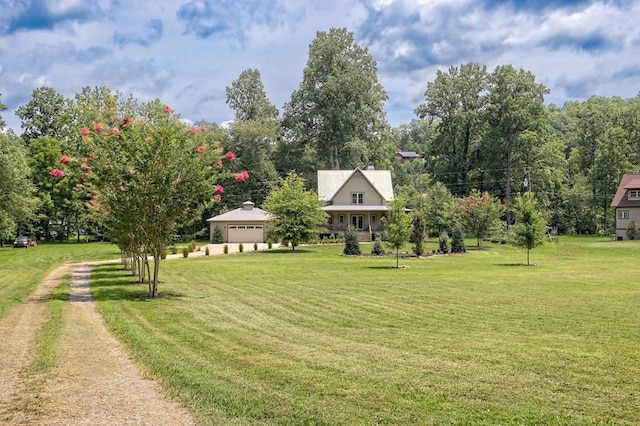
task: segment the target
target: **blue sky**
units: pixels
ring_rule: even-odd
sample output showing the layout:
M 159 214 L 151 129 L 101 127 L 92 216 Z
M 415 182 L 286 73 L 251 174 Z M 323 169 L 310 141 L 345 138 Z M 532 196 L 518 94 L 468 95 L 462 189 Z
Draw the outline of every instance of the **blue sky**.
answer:
M 0 0 L 0 101 L 10 108 L 1 114 L 10 127 L 19 132 L 19 121 L 13 111 L 30 100 L 33 89 L 47 84 L 69 98 L 85 86 L 105 86 L 144 101 L 158 98 L 170 105 L 187 120 L 206 120 L 221 123 L 234 117 L 225 102 L 225 89 L 244 69 L 259 68 L 269 99 L 281 110 L 301 81 L 309 46 L 318 31 L 327 31 L 332 27 L 347 27 L 361 46 L 368 48 L 378 65 L 379 80 L 388 92 L 387 118 L 394 127 L 416 118 L 412 110 L 422 102 L 427 83 L 435 78 L 436 70 L 474 61 L 492 70 L 498 65 L 508 64 L 531 71 L 551 90 L 546 102 L 561 105 L 568 100 L 583 100 L 592 95 L 634 97 L 640 92 L 640 2 L 629 0 L 600 1 L 394 0 L 333 0 L 313 1 L 291 0 L 135 0 Z

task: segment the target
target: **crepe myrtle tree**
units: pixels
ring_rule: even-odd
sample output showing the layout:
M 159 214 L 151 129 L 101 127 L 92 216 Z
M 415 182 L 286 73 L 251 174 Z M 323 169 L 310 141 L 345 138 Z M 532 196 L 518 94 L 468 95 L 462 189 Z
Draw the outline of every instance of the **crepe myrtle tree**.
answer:
M 407 243 L 412 233 L 413 228 L 411 215 L 407 213 L 406 208 L 407 201 L 402 197 L 397 197 L 389 207 L 386 215 L 383 219 L 386 228 L 385 235 L 385 243 L 396 252 L 396 268 L 399 268 L 399 250 L 403 245 Z
M 224 154 L 216 142 L 207 139 L 205 126 L 196 127 L 185 124 L 173 109 L 156 101 L 127 108 L 125 116 L 114 116 L 103 122 L 80 128 L 80 141 L 91 154 L 80 159 L 69 159 L 64 168 L 56 168 L 49 173 L 53 179 L 59 179 L 69 173 L 77 177 L 78 183 L 91 191 L 92 197 L 87 205 L 93 216 L 101 219 L 109 235 L 123 252 L 141 261 L 138 271 L 142 281 L 147 268 L 149 297 L 157 297 L 159 268 L 162 253 L 167 249 L 178 227 L 198 219 L 203 209 L 212 203 L 220 201 L 225 189 L 216 183 L 228 173 L 228 166 L 236 157 L 230 152 Z M 245 170 L 235 176 L 235 181 L 244 182 L 250 177 Z M 153 258 L 153 273 L 146 261 L 148 254 Z
M 513 234 L 512 244 L 517 247 L 524 248 L 527 250 L 527 266 L 530 266 L 530 250 L 543 244 L 546 233 L 546 222 L 542 213 L 538 210 L 536 201 L 531 194 L 525 194 L 515 199 L 516 224 Z
M 490 197 L 487 192 L 481 195 L 476 190 L 468 196 L 459 198 L 450 215 L 461 225 L 463 229 L 477 238 L 477 247 L 482 248 L 482 239 L 486 237 L 496 230 L 500 228 L 500 217 L 505 208 L 497 198 Z

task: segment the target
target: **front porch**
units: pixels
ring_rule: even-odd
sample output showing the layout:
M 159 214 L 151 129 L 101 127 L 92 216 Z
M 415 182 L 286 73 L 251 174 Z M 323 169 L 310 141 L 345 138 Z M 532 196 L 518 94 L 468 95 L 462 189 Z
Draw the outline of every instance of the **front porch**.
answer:
M 349 226 L 355 228 L 358 235 L 358 240 L 364 242 L 369 242 L 373 241 L 384 232 L 384 226 L 381 220 L 382 212 L 376 211 L 374 212 L 329 212 L 329 221 L 324 230 L 320 235 L 320 239 L 336 237 L 346 231 Z

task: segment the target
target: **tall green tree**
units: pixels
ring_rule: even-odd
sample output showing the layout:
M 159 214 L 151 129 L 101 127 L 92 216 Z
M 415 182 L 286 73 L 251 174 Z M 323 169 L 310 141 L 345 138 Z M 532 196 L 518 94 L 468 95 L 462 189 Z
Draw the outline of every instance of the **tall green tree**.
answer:
M 238 170 L 247 170 L 252 178 L 248 184 L 237 185 L 233 180 L 226 182 L 225 186 L 231 190 L 232 197 L 227 197 L 226 201 L 228 208 L 235 208 L 243 202 L 249 200 L 259 205 L 263 203 L 272 188 L 278 184 L 278 175 L 273 162 L 273 156 L 276 143 L 281 131 L 277 108 L 269 101 L 260 78 L 260 74 L 258 70 L 249 69 L 242 72 L 239 77 L 226 87 L 227 103 L 235 112 L 235 120 L 229 129 L 229 140 L 228 149 L 234 152 L 238 158 L 232 166 Z
M 399 249 L 408 242 L 413 230 L 412 219 L 411 215 L 406 212 L 406 200 L 402 197 L 396 197 L 389 207 L 386 215 L 383 219 L 385 226 L 385 243 L 396 252 L 396 268 L 399 268 Z
M 0 242 L 15 236 L 20 227 L 24 232 L 28 221 L 33 215 L 36 205 L 34 194 L 34 188 L 30 180 L 30 170 L 27 160 L 27 152 L 20 138 L 11 134 L 0 132 Z
M 4 129 L 5 125 L 6 127 L 6 122 L 3 120 L 1 114 L 0 116 L 0 130 Z M 0 102 L 0 112 L 5 111 L 7 108 L 4 104 Z M 0 95 L 1 97 L 1 93 Z
M 333 28 L 326 32 L 319 32 L 309 47 L 309 57 L 303 73 L 302 82 L 285 107 L 283 122 L 285 129 L 283 136 L 283 145 L 297 145 L 294 150 L 300 158 L 305 152 L 313 157 L 312 170 L 304 170 L 305 174 L 311 173 L 311 177 L 319 168 L 344 169 L 373 165 L 379 168 L 388 168 L 394 147 L 390 140 L 384 109 L 387 94 L 378 80 L 376 63 L 366 48 L 362 48 L 354 40 L 353 34 L 344 28 Z
M 446 72 L 438 70 L 434 81 L 428 83 L 424 103 L 414 110 L 419 117 L 437 121 L 438 125 L 436 135 L 428 153 L 436 175 L 441 175 L 441 180 L 447 183 L 455 194 L 466 194 L 469 190 L 469 174 L 486 126 L 483 114 L 487 107 L 488 74 L 485 66 L 474 63 L 466 63 L 457 67 L 453 66 Z
M 530 266 L 530 251 L 544 243 L 544 239 L 546 232 L 546 222 L 543 215 L 538 211 L 536 202 L 531 194 L 526 194 L 517 198 L 514 203 L 516 216 L 516 225 L 513 234 L 513 238 L 512 242 L 515 246 L 527 249 L 527 266 Z
M 271 224 L 271 233 L 281 240 L 290 242 L 293 251 L 299 245 L 317 237 L 328 217 L 324 211 L 316 193 L 305 189 L 303 178 L 291 171 L 281 182 L 280 186 L 272 190 L 264 204 L 264 208 L 272 215 Z
M 22 136 L 27 144 L 32 140 L 39 137 L 49 137 L 60 139 L 65 135 L 64 127 L 66 126 L 65 117 L 67 107 L 65 97 L 54 90 L 52 87 L 42 86 L 33 90 L 31 100 L 17 109 L 16 114 L 21 120 Z
M 241 72 L 238 78 L 232 82 L 231 86 L 226 86 L 226 102 L 235 112 L 235 121 L 241 121 L 266 120 L 276 120 L 279 114 L 277 109 L 269 100 L 266 94 L 259 70 L 255 69 L 248 69 Z
M 536 82 L 535 77 L 531 72 L 522 69 L 516 70 L 512 65 L 504 65 L 496 68 L 490 76 L 489 81 L 489 101 L 486 114 L 489 131 L 485 138 L 485 152 L 488 162 L 487 169 L 492 170 L 490 174 L 495 182 L 500 182 L 500 191 L 507 202 L 511 199 L 516 169 L 519 172 L 529 165 L 522 160 L 527 156 L 518 156 L 520 152 L 527 150 L 531 151 L 537 148 L 541 138 L 537 137 L 546 123 L 546 108 L 544 104 L 544 97 L 549 91 L 544 85 Z M 520 172 L 516 177 L 523 177 Z

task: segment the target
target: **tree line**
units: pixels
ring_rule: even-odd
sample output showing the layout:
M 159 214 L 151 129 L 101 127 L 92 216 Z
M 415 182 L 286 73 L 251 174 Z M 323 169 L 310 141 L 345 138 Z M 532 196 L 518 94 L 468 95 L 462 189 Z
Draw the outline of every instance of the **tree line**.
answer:
M 503 217 L 507 225 L 512 224 L 515 198 L 530 192 L 547 215 L 547 224 L 565 233 L 610 233 L 614 220 L 609 205 L 622 174 L 640 169 L 640 96 L 632 99 L 593 97 L 585 101 L 567 102 L 563 106 L 545 105 L 544 98 L 550 91 L 529 71 L 502 64 L 491 71 L 479 64 L 467 63 L 438 71 L 433 81 L 427 82 L 423 102 L 415 107 L 415 118 L 394 129 L 387 123 L 384 111 L 387 94 L 377 77 L 377 65 L 367 48 L 359 45 L 347 29 L 339 28 L 319 33 L 309 46 L 308 58 L 299 86 L 280 112 L 269 100 L 257 69 L 246 69 L 226 87 L 227 104 L 236 114 L 228 128 L 203 120 L 190 125 L 208 129 L 205 137 L 221 151 L 235 153 L 227 173 L 217 175 L 215 184 L 225 189 L 223 195 L 210 188 L 209 199 L 202 202 L 193 221 L 181 221 L 178 232 L 191 238 L 205 235 L 207 217 L 238 207 L 246 199 L 262 205 L 281 179 L 293 171 L 303 178 L 307 188 L 315 189 L 317 169 L 350 169 L 371 166 L 393 170 L 395 192 L 407 199 L 409 207 L 423 212 L 429 233 L 452 232 L 451 212 L 457 198 L 486 193 L 506 206 Z M 107 237 L 103 224 L 90 214 L 91 194 L 72 180 L 49 175 L 64 155 L 78 159 L 89 155 L 79 133 L 83 127 L 110 122 L 115 110 L 119 119 L 140 107 L 136 100 L 105 87 L 83 88 L 73 97 L 67 99 L 50 86 L 35 88 L 29 101 L 17 109 L 23 134 L 17 136 L 8 131 L 0 132 L 2 170 L 0 208 L 0 239 L 7 240 L 19 233 L 32 233 L 48 239 L 90 236 Z M 422 158 L 400 163 L 394 157 L 395 151 L 417 151 Z M 236 176 L 245 169 L 252 178 L 237 182 Z M 115 159 L 120 141 L 112 140 Z

